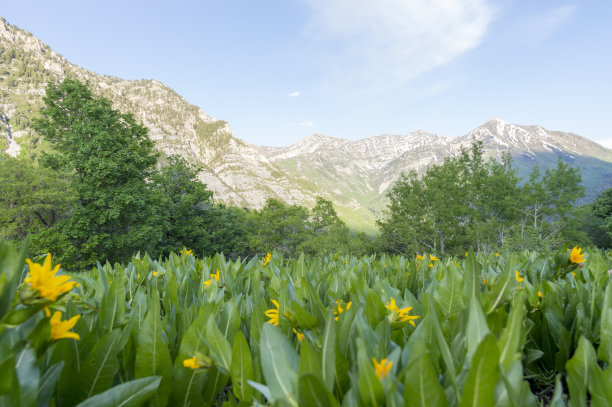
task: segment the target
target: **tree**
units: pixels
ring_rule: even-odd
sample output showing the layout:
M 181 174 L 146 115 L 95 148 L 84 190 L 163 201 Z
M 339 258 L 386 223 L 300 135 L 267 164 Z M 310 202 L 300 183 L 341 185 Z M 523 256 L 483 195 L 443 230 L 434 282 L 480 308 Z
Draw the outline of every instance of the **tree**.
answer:
M 51 168 L 74 174 L 72 186 L 76 194 L 77 201 L 71 218 L 62 224 L 60 228 L 67 242 L 57 251 L 65 266 L 72 269 L 92 266 L 99 259 L 116 261 L 127 258 L 136 250 L 153 252 L 161 237 L 160 214 L 157 207 L 150 202 L 152 195 L 147 180 L 154 170 L 157 158 L 145 127 L 137 123 L 131 114 L 125 114 L 113 109 L 110 99 L 94 96 L 88 86 L 76 80 L 67 78 L 60 84 L 50 82 L 47 88 L 40 119 L 35 120 L 34 129 L 50 143 L 55 152 L 43 155 L 40 162 Z
M 601 193 L 592 204 L 587 207 L 585 216 L 583 217 L 584 229 L 594 244 L 601 248 L 608 248 L 612 247 L 612 187 Z
M 0 154 L 0 239 L 15 240 L 23 240 L 27 235 L 36 234 L 52 228 L 59 222 L 67 218 L 74 203 L 73 191 L 71 190 L 69 177 L 58 174 L 45 168 L 36 167 L 32 162 L 24 159 L 13 158 L 4 154 Z

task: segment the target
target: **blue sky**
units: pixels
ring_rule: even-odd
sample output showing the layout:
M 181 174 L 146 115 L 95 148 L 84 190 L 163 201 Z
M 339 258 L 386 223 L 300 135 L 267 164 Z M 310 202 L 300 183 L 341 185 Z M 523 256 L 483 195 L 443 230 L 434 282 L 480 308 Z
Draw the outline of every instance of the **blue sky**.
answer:
M 517 124 L 539 124 L 548 129 L 574 132 L 612 147 L 610 119 L 612 115 L 612 1 L 517 0 L 338 0 L 98 1 L 4 1 L 0 13 L 9 22 L 31 32 L 72 62 L 99 73 L 131 79 L 152 78 L 163 82 L 210 115 L 228 121 L 237 137 L 259 145 L 288 145 L 312 133 L 354 139 L 383 134 L 401 134 L 420 129 L 450 137 L 460 136 L 495 116 Z

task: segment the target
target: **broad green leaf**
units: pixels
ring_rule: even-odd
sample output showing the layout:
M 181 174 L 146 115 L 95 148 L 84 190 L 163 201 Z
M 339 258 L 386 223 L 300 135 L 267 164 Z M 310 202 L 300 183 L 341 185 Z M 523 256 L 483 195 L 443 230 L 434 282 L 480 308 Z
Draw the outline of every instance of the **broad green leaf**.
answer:
M 295 370 L 298 363 L 298 357 L 292 345 L 276 326 L 270 324 L 266 324 L 262 327 L 260 342 L 260 352 L 262 357 L 261 362 L 263 373 L 270 391 L 271 397 L 271 401 L 275 402 L 280 400 L 294 407 L 298 407 L 297 396 L 297 375 Z
M 60 361 L 47 369 L 41 378 L 39 387 L 38 392 L 37 403 L 37 407 L 41 407 L 48 406 L 50 402 L 52 396 L 57 382 L 60 377 L 62 370 L 64 366 L 64 362 Z
M 336 335 L 335 330 L 335 321 L 331 312 L 328 316 L 322 339 L 321 361 L 322 373 L 321 379 L 328 391 L 332 391 L 335 378 L 335 367 L 336 359 L 335 355 L 336 343 L 335 339 Z
M 252 359 L 249 347 L 243 333 L 239 330 L 235 336 L 232 352 L 231 375 L 234 395 L 241 401 L 250 401 L 252 396 L 252 388 L 248 385 L 248 381 L 253 379 Z
M 299 405 L 302 406 L 325 407 L 331 407 L 338 406 L 338 402 L 326 387 L 321 380 L 312 374 L 307 374 L 299 376 L 298 383 Z
M 322 377 L 321 366 L 321 358 L 319 354 L 314 350 L 311 344 L 307 341 L 303 341 L 301 347 L 299 362 L 298 373 L 301 376 L 305 374 L 310 373 L 318 377 Z
M 383 405 L 385 401 L 385 394 L 380 381 L 375 372 L 375 368 L 371 357 L 366 354 L 365 347 L 360 339 L 359 341 L 358 360 L 357 359 L 358 369 L 358 382 L 359 396 L 364 406 L 369 406 L 374 407 Z
M 591 379 L 590 374 L 592 372 L 591 365 L 596 360 L 595 356 L 595 352 L 590 342 L 582 335 L 579 340 L 577 349 L 572 357 L 566 364 L 567 372 L 567 383 L 569 390 L 570 398 L 569 407 L 587 407 L 587 389 Z
M 600 334 L 601 342 L 598 349 L 598 358 L 612 365 L 612 284 L 608 283 L 605 292 L 603 301 L 601 305 L 602 309 L 600 323 Z
M 508 318 L 506 326 L 499 340 L 500 358 L 500 366 L 506 371 L 508 371 L 514 362 L 521 359 L 521 355 L 520 351 L 522 346 L 521 342 L 522 338 L 522 328 L 525 308 L 523 295 L 519 294 L 513 302 L 512 310 Z
M 90 398 L 77 405 L 77 407 L 138 407 L 143 405 L 155 392 L 160 384 L 161 378 L 153 376 L 134 380 L 118 385 L 104 392 Z
M 487 325 L 486 318 L 478 300 L 476 297 L 471 297 L 468 321 L 466 331 L 467 343 L 468 359 L 471 360 L 478 347 L 482 340 L 490 331 Z
M 21 406 L 26 407 L 35 406 L 39 390 L 40 374 L 40 370 L 38 366 L 34 349 L 26 347 L 18 354 L 15 366 L 19 382 Z
M 123 319 L 125 312 L 125 303 L 126 289 L 123 275 L 114 274 L 112 283 L 109 288 L 109 290 L 105 292 L 100 306 L 99 319 L 99 323 L 100 331 L 102 335 L 113 330 Z
M 149 310 L 142 325 L 138 336 L 135 366 L 135 378 L 142 378 L 150 376 L 162 376 L 162 381 L 158 387 L 154 397 L 150 403 L 157 406 L 162 406 L 166 404 L 171 388 L 170 380 L 172 371 L 172 364 L 168 347 L 162 337 L 162 322 L 160 316 L 160 307 L 158 293 L 155 289 L 151 296 Z
M 480 300 L 480 293 L 482 265 L 477 260 L 473 248 L 470 247 L 467 257 L 464 264 L 465 269 L 464 278 L 463 294 L 466 301 L 470 301 L 474 299 Z
M 471 361 L 470 368 L 462 393 L 461 398 L 460 407 L 483 407 L 494 406 L 495 402 L 495 387 L 498 381 L 499 371 L 498 365 L 499 357 L 499 351 L 495 337 L 489 333 L 482 341 L 477 349 L 475 354 Z
M 427 353 L 424 353 L 413 363 L 408 368 L 405 372 L 404 387 L 404 406 L 409 407 L 443 407 L 448 406 L 448 404 L 444 390 L 438 381 L 439 374 L 436 371 Z
M 230 375 L 232 351 L 231 346 L 218 327 L 214 315 L 210 315 L 206 328 L 206 335 L 205 339 L 211 352 L 211 356 L 220 370 L 221 370 L 224 375 Z

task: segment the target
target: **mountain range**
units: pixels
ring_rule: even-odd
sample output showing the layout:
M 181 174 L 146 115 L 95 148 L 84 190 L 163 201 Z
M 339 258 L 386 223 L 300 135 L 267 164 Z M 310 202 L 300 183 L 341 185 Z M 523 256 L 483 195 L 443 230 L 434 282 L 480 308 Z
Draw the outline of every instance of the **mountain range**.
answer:
M 420 130 L 401 135 L 384 135 L 358 140 L 349 140 L 314 134 L 288 147 L 269 147 L 253 145 L 234 136 L 228 123 L 209 116 L 198 107 L 189 103 L 169 87 L 155 80 L 127 80 L 98 74 L 71 63 L 31 34 L 0 19 L 0 149 L 12 155 L 36 156 L 46 143 L 32 131 L 30 124 L 41 108 L 46 85 L 51 80 L 60 81 L 68 76 L 89 82 L 95 93 L 110 98 L 115 108 L 132 114 L 147 127 L 157 149 L 164 154 L 177 154 L 201 168 L 199 179 L 213 191 L 216 200 L 244 207 L 261 208 L 269 197 L 279 198 L 288 203 L 311 206 L 319 195 L 332 200 L 340 214 L 348 224 L 358 229 L 371 230 L 385 207 L 385 195 L 403 172 L 412 169 L 421 172 L 430 165 L 440 163 L 447 157 L 455 155 L 474 141 L 482 141 L 486 156 L 498 158 L 505 151 L 510 152 L 521 176 L 527 175 L 536 164 L 543 168 L 555 166 L 558 158 L 580 168 L 588 199 L 593 199 L 600 192 L 612 186 L 612 151 L 588 139 L 572 133 L 548 130 L 536 125 L 517 125 L 498 119 L 490 120 L 466 134 L 455 138 L 446 138 Z

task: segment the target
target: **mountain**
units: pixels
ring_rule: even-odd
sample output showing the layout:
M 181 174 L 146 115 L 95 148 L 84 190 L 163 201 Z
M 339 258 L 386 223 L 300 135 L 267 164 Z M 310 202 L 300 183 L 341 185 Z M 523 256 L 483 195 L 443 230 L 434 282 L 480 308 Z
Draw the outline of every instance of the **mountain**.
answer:
M 74 65 L 29 33 L 10 24 L 0 17 L 0 151 L 34 157 L 47 147 L 44 140 L 32 132 L 30 124 L 41 107 L 46 85 L 49 80 L 59 81 L 68 76 L 89 82 L 95 93 L 109 98 L 116 109 L 134 114 L 137 120 L 148 127 L 157 149 L 164 154 L 178 154 L 200 167 L 199 179 L 214 191 L 216 200 L 244 207 L 261 208 L 268 197 L 276 197 L 292 204 L 313 205 L 318 195 L 333 200 L 339 213 L 349 225 L 364 230 L 373 230 L 375 221 L 385 207 L 385 195 L 403 171 L 414 169 L 421 172 L 430 165 L 440 163 L 447 157 L 458 154 L 462 147 L 469 147 L 474 140 L 482 141 L 487 156 L 498 157 L 506 150 L 512 154 L 522 176 L 528 174 L 535 165 L 545 168 L 554 166 L 558 158 L 580 167 L 589 198 L 612 186 L 612 151 L 576 134 L 547 130 L 541 127 L 511 124 L 499 119 L 492 119 L 461 137 L 446 138 L 420 130 L 401 135 L 384 135 L 358 140 L 348 140 L 314 134 L 288 147 L 270 147 L 256 146 L 234 137 L 229 123 L 209 116 L 198 107 L 190 104 L 169 87 L 155 80 L 127 80 L 98 74 Z

